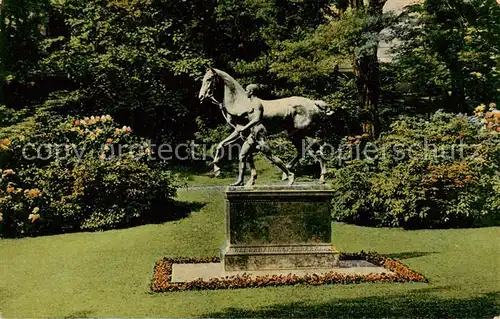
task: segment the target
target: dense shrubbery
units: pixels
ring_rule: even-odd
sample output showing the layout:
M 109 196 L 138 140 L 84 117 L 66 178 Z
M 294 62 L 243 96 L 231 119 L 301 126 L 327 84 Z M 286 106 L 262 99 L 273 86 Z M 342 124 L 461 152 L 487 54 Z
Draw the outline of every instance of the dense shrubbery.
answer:
M 113 115 L 119 123 L 133 126 L 135 132 L 159 142 L 182 143 L 191 140 L 217 145 L 230 131 L 216 107 L 199 104 L 196 94 L 200 86 L 200 78 L 208 65 L 223 69 L 234 75 L 242 84 L 260 83 L 265 89 L 257 95 L 265 99 L 299 95 L 325 100 L 334 114 L 321 125 L 331 145 L 342 139 L 345 151 L 352 153 L 354 148 L 364 146 L 384 132 L 375 145 L 387 154 L 398 153 L 394 145 L 420 143 L 412 152 L 413 157 L 395 161 L 390 157 L 373 160 L 364 159 L 337 170 L 335 216 L 342 220 L 371 225 L 426 227 L 470 225 L 498 211 L 500 182 L 498 176 L 498 116 L 482 105 L 473 119 L 437 113 L 430 122 L 409 118 L 393 123 L 400 115 L 425 116 L 443 108 L 450 112 L 471 112 L 479 101 L 499 101 L 500 57 L 498 53 L 500 8 L 494 0 L 452 1 L 427 0 L 408 9 L 416 14 L 401 14 L 399 24 L 392 15 L 381 14 L 385 1 L 271 0 L 237 0 L 217 1 L 195 0 L 64 0 L 3 0 L 2 5 L 0 71 L 3 91 L 0 95 L 0 136 L 15 136 L 0 144 L 0 168 L 3 172 L 0 191 L 1 232 L 13 235 L 57 232 L 63 229 L 100 229 L 116 227 L 140 220 L 141 210 L 154 211 L 173 193 L 168 172 L 145 162 L 150 151 L 144 140 L 133 136 L 128 127 L 120 128 L 106 117 L 76 123 L 45 117 L 31 117 L 40 108 L 80 117 L 94 113 Z M 86 147 L 85 155 L 79 161 L 75 155 L 58 159 L 25 160 L 22 155 L 23 145 L 43 142 L 64 145 L 75 143 L 77 150 Z M 376 58 L 381 30 L 391 25 L 400 41 L 393 62 L 382 66 Z M 464 152 L 479 152 L 475 159 L 424 159 L 434 153 L 422 147 L 423 139 L 449 152 L 460 140 L 471 146 Z M 291 159 L 295 152 L 286 138 L 281 136 L 268 139 L 276 154 L 285 160 Z M 107 159 L 117 148 L 114 143 L 143 145 L 120 158 Z M 346 66 L 351 66 L 353 72 L 340 72 Z M 143 157 L 136 161 L 131 159 L 131 155 Z M 297 171 L 304 170 L 306 165 L 298 165 Z M 183 156 L 190 160 L 189 149 Z M 312 165 L 311 158 L 301 161 Z M 32 148 L 26 155 L 33 156 Z
M 2 105 L 0 105 L 0 127 L 12 125 L 21 121 L 25 118 L 28 112 L 24 110 L 20 111 L 15 111 Z
M 400 226 L 411 228 L 461 227 L 495 223 L 500 221 L 500 130 L 497 125 L 500 121 L 500 112 L 492 109 L 484 114 L 486 106 L 480 106 L 474 117 L 469 117 L 438 112 L 428 121 L 412 118 L 404 118 L 392 125 L 392 130 L 382 136 L 372 145 L 378 149 L 377 156 L 361 158 L 350 162 L 344 167 L 335 172 L 336 178 L 333 186 L 336 192 L 333 214 L 337 220 L 372 226 Z
M 3 139 L 0 148 L 0 159 L 2 174 L 0 178 L 0 236 L 19 236 L 56 233 L 83 229 L 96 230 L 115 228 L 139 223 L 147 219 L 169 219 L 171 198 L 175 193 L 175 178 L 161 165 L 151 166 L 147 160 L 151 152 L 147 142 L 134 136 L 129 127 L 118 128 L 110 116 L 92 117 L 81 120 L 71 118 L 63 120 L 47 114 L 37 117 L 32 129 L 8 139 Z M 52 148 L 43 147 L 37 152 L 39 145 L 46 145 Z

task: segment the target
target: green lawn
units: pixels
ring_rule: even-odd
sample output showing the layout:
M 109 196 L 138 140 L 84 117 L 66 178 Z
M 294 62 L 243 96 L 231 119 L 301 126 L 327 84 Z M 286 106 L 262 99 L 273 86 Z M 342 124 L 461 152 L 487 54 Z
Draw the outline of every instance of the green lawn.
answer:
M 204 206 L 180 221 L 98 233 L 81 233 L 15 240 L 0 240 L 0 311 L 4 317 L 162 317 L 226 316 L 247 317 L 253 316 L 334 317 L 492 317 L 500 314 L 500 228 L 467 229 L 461 230 L 405 231 L 398 229 L 375 229 L 338 224 L 334 225 L 334 243 L 340 249 L 346 251 L 374 250 L 401 259 L 412 268 L 421 272 L 429 278 L 430 283 L 386 284 L 368 284 L 337 286 L 304 286 L 214 291 L 197 291 L 157 294 L 150 294 L 148 288 L 154 262 L 164 256 L 210 256 L 215 255 L 224 238 L 224 208 L 221 192 L 201 191 L 179 192 L 179 200 L 195 203 L 192 207 Z
M 173 167 L 174 171 L 178 173 L 188 186 L 193 186 L 216 185 L 225 186 L 235 181 L 238 173 L 236 167 L 228 168 L 222 168 L 220 177 L 215 177 L 211 169 L 213 168 L 208 166 L 199 169 L 194 175 L 192 166 L 186 169 Z M 272 184 L 279 184 L 281 177 L 281 171 L 258 153 L 255 158 L 255 163 L 258 173 L 257 184 L 264 184 L 272 182 Z M 310 176 L 305 176 L 299 173 L 296 176 L 296 182 L 309 182 L 314 179 Z M 247 168 L 245 178 L 248 179 L 249 175 L 249 171 Z M 318 174 L 320 169 L 318 163 L 317 168 Z M 283 182 L 281 183 L 285 184 L 288 182 Z

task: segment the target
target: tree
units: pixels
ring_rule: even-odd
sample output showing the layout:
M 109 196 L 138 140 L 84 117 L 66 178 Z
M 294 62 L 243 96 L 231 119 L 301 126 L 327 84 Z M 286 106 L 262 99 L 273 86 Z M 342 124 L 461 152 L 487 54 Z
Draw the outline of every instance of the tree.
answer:
M 97 0 L 87 2 L 69 0 L 53 7 L 53 15 L 66 23 L 68 30 L 61 35 L 53 34 L 44 43 L 46 56 L 41 62 L 41 67 L 46 78 L 59 79 L 60 85 L 45 104 L 62 111 L 66 111 L 101 114 L 108 113 L 115 116 L 119 122 L 131 125 L 140 133 L 158 140 L 177 141 L 186 139 L 183 132 L 195 129 L 193 105 L 199 105 L 194 93 L 198 88 L 198 82 L 210 60 L 204 57 L 202 44 L 205 11 L 202 1 L 152 0 L 115 0 L 111 1 Z
M 336 3 L 336 12 L 330 12 L 330 18 L 313 32 L 299 41 L 283 41 L 278 49 L 274 51 L 277 58 L 271 65 L 271 70 L 283 77 L 287 77 L 296 82 L 301 81 L 308 77 L 335 77 L 335 66 L 349 61 L 355 76 L 359 100 L 358 105 L 364 112 L 362 130 L 374 138 L 379 134 L 380 128 L 378 116 L 378 106 L 380 94 L 380 69 L 377 54 L 380 32 L 391 22 L 391 16 L 382 14 L 382 7 L 385 1 L 371 1 L 366 5 L 361 1 L 344 1 Z
M 48 1 L 44 0 L 3 0 L 1 4 L 0 35 L 0 75 L 2 82 L 2 88 L 0 98 L 0 102 L 14 108 L 20 108 L 32 103 L 39 101 L 43 93 L 36 85 L 36 74 L 34 71 L 40 57 L 40 42 L 45 34 L 46 12 L 48 5 Z
M 411 6 L 401 18 L 401 23 L 394 27 L 394 36 L 403 41 L 396 51 L 395 68 L 397 72 L 397 82 L 401 83 L 400 87 L 415 103 L 420 112 L 428 112 L 441 108 L 455 112 L 471 112 L 478 104 L 499 101 L 499 80 L 500 6 L 493 0 L 448 0 L 444 1 L 426 0 L 423 4 Z

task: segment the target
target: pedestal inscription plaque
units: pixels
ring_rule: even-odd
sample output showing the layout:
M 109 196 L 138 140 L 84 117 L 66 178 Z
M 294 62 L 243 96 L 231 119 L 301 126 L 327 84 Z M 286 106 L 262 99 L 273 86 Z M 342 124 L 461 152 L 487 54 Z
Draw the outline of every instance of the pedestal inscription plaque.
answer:
M 338 254 L 331 245 L 331 207 L 332 193 L 326 186 L 316 185 L 314 186 L 255 186 L 251 188 L 229 187 L 225 190 L 227 227 L 226 234 L 226 241 L 221 253 L 224 270 L 229 271 L 247 270 L 328 268 L 338 266 Z

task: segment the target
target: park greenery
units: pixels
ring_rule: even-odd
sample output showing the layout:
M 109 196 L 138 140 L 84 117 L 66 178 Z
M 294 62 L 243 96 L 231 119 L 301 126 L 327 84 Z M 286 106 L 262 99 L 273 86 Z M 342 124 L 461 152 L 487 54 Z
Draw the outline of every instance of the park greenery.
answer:
M 460 142 L 468 145 L 466 158 L 433 157 L 432 149 L 415 148 L 413 157 L 394 162 L 389 158 L 360 158 L 354 161 L 330 162 L 330 181 L 337 193 L 333 214 L 336 219 L 363 225 L 417 228 L 458 227 L 497 225 L 500 213 L 499 141 L 500 65 L 500 7 L 495 0 L 426 0 L 411 6 L 401 15 L 383 12 L 384 0 L 193 0 L 3 0 L 1 9 L 0 70 L 2 89 L 0 101 L 0 236 L 40 235 L 82 230 L 100 230 L 134 225 L 152 220 L 169 220 L 176 215 L 172 203 L 178 181 L 173 172 L 181 163 L 185 167 L 199 167 L 199 163 L 148 161 L 147 155 L 156 151 L 148 145 L 185 143 L 192 140 L 219 143 L 227 129 L 217 107 L 199 102 L 197 98 L 201 78 L 208 67 L 213 66 L 233 74 L 243 84 L 260 83 L 259 96 L 266 99 L 297 95 L 326 100 L 332 114 L 325 123 L 330 142 L 347 148 L 371 143 L 388 154 L 397 143 L 424 145 L 424 140 L 447 152 Z M 31 143 L 73 144 L 88 150 L 82 159 L 72 156 L 63 159 L 27 160 L 21 150 Z M 101 146 L 108 145 L 107 151 L 114 150 L 118 143 L 140 144 L 144 147 L 108 160 Z M 380 41 L 398 39 L 389 63 L 379 61 L 376 53 Z M 276 137 L 272 142 L 284 159 L 291 157 L 283 137 Z M 308 161 L 303 161 L 300 170 L 307 172 Z
M 338 250 L 348 252 L 375 251 L 399 260 L 429 278 L 429 283 L 369 283 L 346 285 L 295 286 L 206 291 L 188 291 L 157 294 L 148 293 L 154 263 L 163 256 L 200 258 L 215 256 L 225 235 L 225 222 L 224 199 L 220 191 L 190 191 L 179 191 L 178 200 L 191 207 L 192 212 L 188 217 L 178 221 L 103 232 L 88 232 L 20 239 L 3 239 L 0 243 L 0 273 L 5 274 L 0 282 L 0 308 L 5 318 L 43 317 L 49 318 L 141 317 L 278 318 L 286 317 L 413 318 L 494 318 L 500 311 L 497 274 L 498 258 L 498 243 L 499 229 L 495 227 L 460 229 L 406 231 L 398 228 L 370 228 L 338 223 L 334 223 L 332 242 Z
M 32 125 L 10 139 L 4 139 L 0 153 L 0 161 L 5 168 L 0 178 L 0 207 L 2 219 L 0 230 L 4 236 L 42 235 L 80 230 L 101 230 L 132 225 L 147 221 L 168 220 L 165 210 L 173 207 L 171 198 L 175 193 L 176 181 L 172 174 L 159 163 L 152 164 L 146 160 L 151 152 L 148 142 L 132 134 L 132 128 L 125 126 L 119 128 L 110 115 L 94 116 L 78 119 L 69 118 L 64 121 L 56 121 L 50 113 L 44 112 L 40 116 L 34 116 Z M 42 153 L 37 153 L 36 145 L 41 143 L 51 146 L 41 149 Z M 133 149 L 120 149 L 119 145 L 136 145 Z

